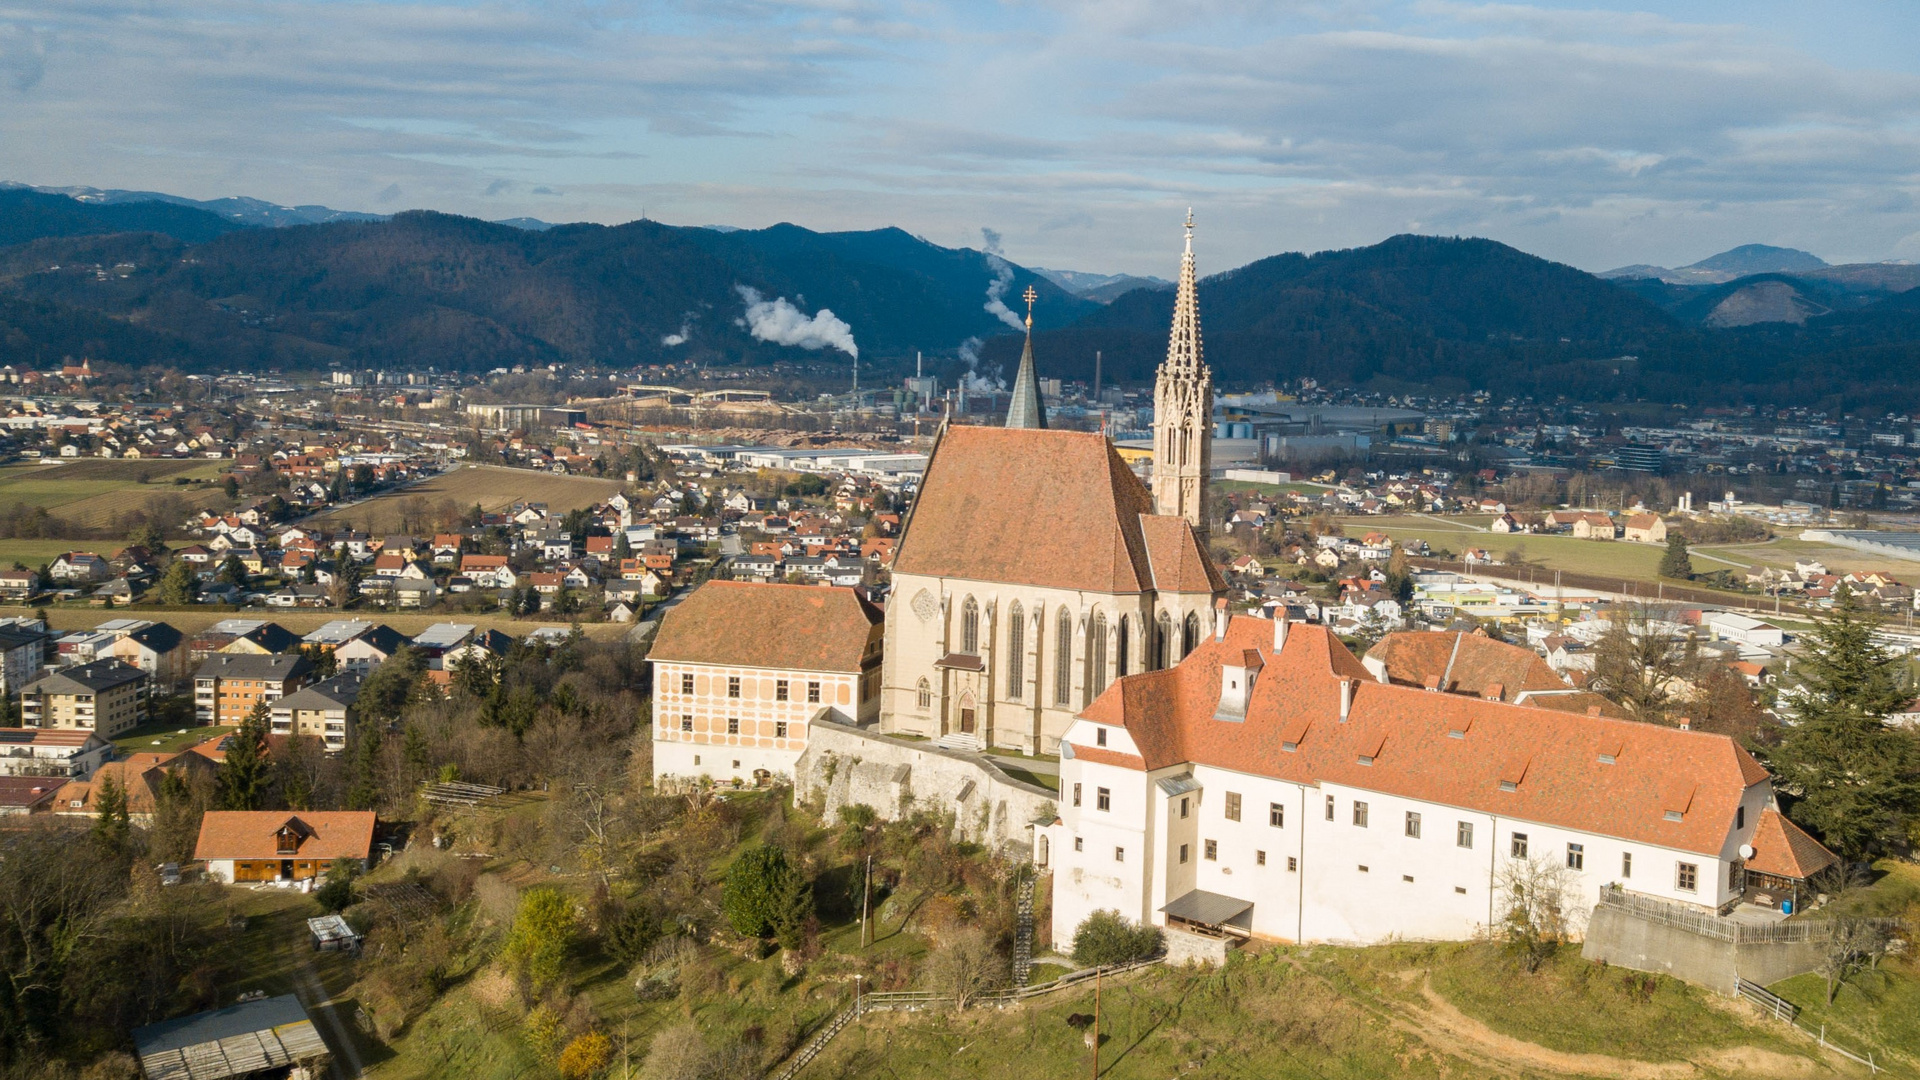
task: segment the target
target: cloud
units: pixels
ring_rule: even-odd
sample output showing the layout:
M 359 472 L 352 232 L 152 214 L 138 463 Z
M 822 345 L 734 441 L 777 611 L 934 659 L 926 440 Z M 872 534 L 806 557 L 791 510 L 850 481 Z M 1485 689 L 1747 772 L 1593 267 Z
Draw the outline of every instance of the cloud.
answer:
M 830 309 L 822 308 L 809 318 L 784 297 L 766 301 L 757 290 L 745 285 L 735 285 L 746 306 L 744 317 L 739 322 L 755 339 L 815 351 L 825 348 L 834 348 L 857 360 L 859 354 L 850 325 L 835 316 Z

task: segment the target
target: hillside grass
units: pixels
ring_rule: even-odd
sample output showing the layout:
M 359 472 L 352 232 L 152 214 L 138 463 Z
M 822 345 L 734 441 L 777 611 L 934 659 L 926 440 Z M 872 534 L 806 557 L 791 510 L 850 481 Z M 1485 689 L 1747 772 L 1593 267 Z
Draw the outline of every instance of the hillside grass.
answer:
M 400 531 L 406 504 L 419 499 L 430 509 L 448 501 L 463 511 L 477 504 L 485 511 L 502 511 L 519 502 L 544 502 L 556 516 L 604 501 L 626 487 L 622 481 L 499 466 L 469 464 L 363 501 L 325 511 L 310 518 L 311 525 L 348 525 L 377 535 Z

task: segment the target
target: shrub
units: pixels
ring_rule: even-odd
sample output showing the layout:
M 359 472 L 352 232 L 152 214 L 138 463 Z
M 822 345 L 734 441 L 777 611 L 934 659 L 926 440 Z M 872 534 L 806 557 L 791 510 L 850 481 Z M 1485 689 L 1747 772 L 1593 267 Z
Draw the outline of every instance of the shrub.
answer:
M 572 901 L 558 890 L 550 887 L 528 889 L 521 897 L 513 926 L 501 953 L 510 967 L 524 975 L 536 986 L 547 986 L 558 980 L 574 938 L 575 920 Z
M 813 910 L 811 887 L 802 874 L 791 865 L 782 849 L 764 844 L 746 850 L 729 869 L 724 890 L 723 909 L 733 929 L 744 936 L 761 938 L 776 937 L 784 947 L 798 948 Z
M 568 1080 L 586 1080 L 602 1071 L 611 1059 L 611 1041 L 606 1035 L 596 1032 L 592 1032 L 573 1039 L 560 1054 L 558 1065 L 561 1075 Z
M 315 900 L 327 911 L 337 913 L 352 905 L 356 899 L 356 892 L 352 883 L 356 868 L 352 860 L 341 858 L 335 860 L 330 866 L 324 883 L 314 893 Z
M 662 936 L 662 921 L 650 904 L 643 900 L 637 899 L 625 905 L 609 923 L 606 934 L 606 946 L 608 953 L 626 964 L 639 963 Z
M 1092 913 L 1077 927 L 1073 941 L 1072 959 L 1086 967 L 1119 964 L 1149 956 L 1160 950 L 1162 935 L 1156 927 L 1133 924 L 1116 911 L 1105 910 Z

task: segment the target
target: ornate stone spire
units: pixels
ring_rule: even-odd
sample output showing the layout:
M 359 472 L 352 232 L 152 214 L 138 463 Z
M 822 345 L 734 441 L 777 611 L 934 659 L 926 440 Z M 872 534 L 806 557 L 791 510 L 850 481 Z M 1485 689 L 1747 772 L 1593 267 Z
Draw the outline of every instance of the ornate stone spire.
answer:
M 1020 365 L 1012 387 L 1012 393 L 1005 425 L 1010 428 L 1046 428 L 1046 417 L 1032 349 L 1032 307 L 1038 295 L 1030 284 L 1023 295 L 1028 307 L 1026 319 L 1026 338 Z
M 1183 516 L 1203 534 L 1207 529 L 1207 488 L 1211 465 L 1212 409 L 1211 374 L 1203 359 L 1195 264 L 1192 246 L 1193 218 L 1190 208 L 1185 223 L 1186 237 L 1166 360 L 1157 371 L 1155 394 L 1155 444 L 1152 488 L 1158 514 Z

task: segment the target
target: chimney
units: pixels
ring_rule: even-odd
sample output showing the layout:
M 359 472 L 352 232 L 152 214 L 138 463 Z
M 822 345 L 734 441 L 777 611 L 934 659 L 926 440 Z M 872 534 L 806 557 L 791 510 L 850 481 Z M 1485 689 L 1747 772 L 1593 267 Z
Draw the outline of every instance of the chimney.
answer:
M 1223 640 L 1226 635 L 1230 620 L 1230 614 L 1227 600 L 1223 598 L 1216 601 L 1215 610 L 1216 617 L 1215 634 L 1216 640 Z
M 1684 716 L 1679 719 L 1678 727 L 1680 731 L 1690 731 L 1690 719 Z
M 1484 700 L 1499 701 L 1503 700 L 1504 694 L 1504 685 L 1501 683 L 1493 683 L 1485 687 L 1483 693 Z
M 1273 652 L 1277 656 L 1284 650 L 1288 634 L 1288 623 L 1285 607 L 1280 607 L 1276 612 L 1274 631 Z
M 1258 650 L 1248 649 L 1236 657 L 1231 655 L 1221 662 L 1221 691 L 1215 717 L 1221 720 L 1244 721 L 1248 713 L 1255 680 L 1264 664 Z
M 1346 722 L 1349 718 L 1356 688 L 1356 680 L 1341 678 L 1340 683 L 1340 709 L 1339 716 L 1340 722 Z

